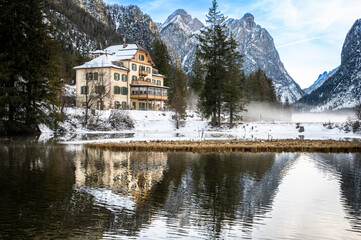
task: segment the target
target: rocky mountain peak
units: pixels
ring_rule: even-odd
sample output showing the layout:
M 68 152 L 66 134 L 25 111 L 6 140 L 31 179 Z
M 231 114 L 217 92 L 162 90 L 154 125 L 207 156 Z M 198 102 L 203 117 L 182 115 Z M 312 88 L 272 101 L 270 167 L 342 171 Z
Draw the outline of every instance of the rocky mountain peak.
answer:
M 170 23 L 175 21 L 178 17 L 180 17 L 184 24 L 188 24 L 191 20 L 192 22 L 192 16 L 187 13 L 184 9 L 178 9 L 172 13 L 167 19 L 164 23 L 163 25 L 166 25 Z
M 254 20 L 254 16 L 250 13 L 246 13 L 241 19 L 241 21 L 245 22 L 246 29 L 247 28 L 249 29 L 255 27 L 256 25 Z
M 349 58 L 354 56 L 356 54 L 360 55 L 361 51 L 361 19 L 358 19 L 353 25 L 347 35 L 344 43 L 341 55 L 341 63 L 342 63 L 346 62 Z

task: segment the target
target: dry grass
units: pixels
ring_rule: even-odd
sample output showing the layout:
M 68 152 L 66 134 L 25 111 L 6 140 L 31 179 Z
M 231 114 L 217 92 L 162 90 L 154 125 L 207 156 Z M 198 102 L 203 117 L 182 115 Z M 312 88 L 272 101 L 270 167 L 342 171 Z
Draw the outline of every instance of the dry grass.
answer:
M 92 143 L 86 144 L 86 147 L 90 148 L 111 150 L 116 151 L 137 151 L 168 152 L 247 152 L 251 152 L 255 153 L 260 152 L 308 152 L 331 153 L 338 153 L 361 152 L 361 142 L 340 141 L 328 140 L 284 140 L 262 141 L 241 141 L 237 140 L 221 141 L 213 140 L 215 141 L 154 141 L 148 142 L 142 141 L 118 143 Z

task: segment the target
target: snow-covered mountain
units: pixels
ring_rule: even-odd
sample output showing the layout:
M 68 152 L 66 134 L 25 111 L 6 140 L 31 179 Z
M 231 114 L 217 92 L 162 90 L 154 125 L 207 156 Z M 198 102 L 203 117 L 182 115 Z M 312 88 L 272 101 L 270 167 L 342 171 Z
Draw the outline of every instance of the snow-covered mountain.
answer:
M 259 68 L 266 72 L 267 76 L 273 79 L 277 93 L 281 95 L 281 99 L 284 101 L 288 98 L 290 102 L 294 102 L 305 95 L 297 83 L 290 77 L 281 61 L 278 53 L 274 45 L 273 39 L 267 31 L 255 23 L 253 15 L 248 13 L 241 19 L 230 19 L 225 23 L 234 37 L 239 44 L 239 50 L 244 56 L 244 68 L 246 76 Z M 168 18 L 160 27 L 160 33 L 163 40 L 172 46 L 177 53 L 181 60 L 184 68 L 187 73 L 191 72 L 193 61 L 195 57 L 195 53 L 196 47 L 199 43 L 195 36 L 204 25 L 196 18 L 193 19 L 184 9 L 178 9 L 168 17 Z
M 196 18 L 193 19 L 186 11 L 182 9 L 178 9 L 168 17 L 164 23 L 159 25 L 159 28 L 162 39 L 172 47 L 177 53 L 182 63 L 184 70 L 188 73 L 190 73 L 192 68 L 193 62 L 195 58 L 195 53 L 198 42 L 196 35 L 203 26 L 203 23 Z
M 297 104 L 298 105 L 304 108 L 309 108 L 313 111 L 338 110 L 344 108 L 351 108 L 360 102 L 361 98 L 361 19 L 358 19 L 347 34 L 343 47 L 341 55 L 341 64 L 338 70 L 318 88 L 300 100 Z
M 117 32 L 129 39 L 136 41 L 142 46 L 147 49 L 151 49 L 153 41 L 161 38 L 156 24 L 152 21 L 151 17 L 143 13 L 138 7 L 133 5 L 129 6 L 121 6 L 114 4 L 116 5 L 107 5 L 105 10 L 109 22 Z
M 340 67 L 338 67 L 333 70 L 329 72 L 325 71 L 324 73 L 319 75 L 318 79 L 309 87 L 302 90 L 307 94 L 309 94 L 321 86 L 324 82 L 335 74 L 339 68 Z
M 259 68 L 263 70 L 269 78 L 273 80 L 278 96 L 279 94 L 283 102 L 288 98 L 290 103 L 292 103 L 304 96 L 305 94 L 296 82 L 290 77 L 281 61 L 277 50 L 275 47 L 273 39 L 266 29 L 255 23 L 253 14 L 247 13 L 240 19 L 231 19 L 227 20 L 226 25 L 232 33 L 239 45 L 239 49 L 244 57 L 244 70 L 246 75 L 257 70 Z

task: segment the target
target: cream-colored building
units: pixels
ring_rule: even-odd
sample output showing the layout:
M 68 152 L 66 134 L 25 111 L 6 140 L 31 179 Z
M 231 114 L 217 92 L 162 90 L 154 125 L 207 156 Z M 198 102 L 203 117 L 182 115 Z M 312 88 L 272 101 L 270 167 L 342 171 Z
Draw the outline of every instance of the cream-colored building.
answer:
M 107 110 L 111 108 L 118 109 L 153 110 L 163 110 L 167 107 L 168 97 L 168 87 L 164 86 L 164 82 L 165 76 L 158 73 L 148 51 L 137 44 L 124 44 L 120 45 L 111 46 L 103 50 L 98 50 L 93 53 L 93 59 L 80 66 L 75 67 L 76 73 L 76 86 L 77 106 L 84 107 L 87 105 L 92 108 Z

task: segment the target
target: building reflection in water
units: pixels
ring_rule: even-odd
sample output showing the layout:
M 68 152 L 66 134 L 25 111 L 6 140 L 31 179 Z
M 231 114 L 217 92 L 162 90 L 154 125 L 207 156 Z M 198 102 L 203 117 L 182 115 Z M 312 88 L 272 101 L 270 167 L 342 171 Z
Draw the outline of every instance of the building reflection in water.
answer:
M 111 190 L 116 193 L 119 193 L 130 196 L 134 199 L 136 203 L 140 203 L 149 197 L 152 187 L 162 179 L 167 163 L 167 153 L 125 152 L 103 151 L 91 149 L 83 149 L 82 151 L 78 151 L 76 158 L 76 168 L 75 172 L 76 186 L 81 187 L 86 186 L 96 188 L 106 188 Z

